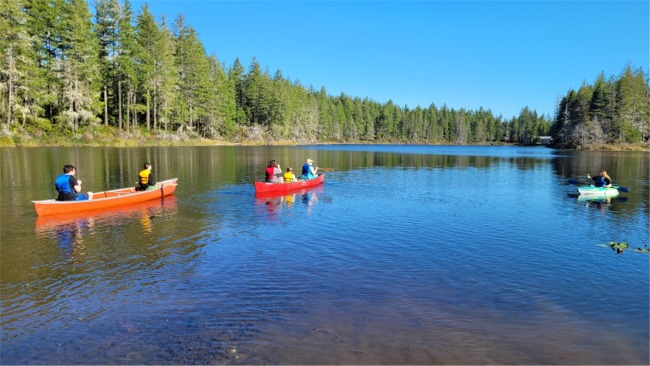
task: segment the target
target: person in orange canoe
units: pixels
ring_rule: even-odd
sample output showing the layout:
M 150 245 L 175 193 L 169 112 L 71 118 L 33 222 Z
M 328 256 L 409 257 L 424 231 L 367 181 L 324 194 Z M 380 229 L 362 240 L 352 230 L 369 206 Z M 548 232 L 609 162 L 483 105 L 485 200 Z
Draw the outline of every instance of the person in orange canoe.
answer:
M 154 180 L 153 175 L 151 171 L 153 166 L 149 163 L 145 163 L 143 170 L 139 172 L 139 177 L 138 186 L 136 186 L 136 191 L 145 191 L 149 189 L 156 186 L 156 182 Z
M 63 173 L 56 178 L 55 183 L 55 187 L 58 193 L 57 201 L 79 201 L 92 199 L 93 193 L 91 192 L 85 193 L 81 193 L 81 187 L 82 181 L 75 178 L 76 168 L 72 165 L 65 165 L 63 168 Z

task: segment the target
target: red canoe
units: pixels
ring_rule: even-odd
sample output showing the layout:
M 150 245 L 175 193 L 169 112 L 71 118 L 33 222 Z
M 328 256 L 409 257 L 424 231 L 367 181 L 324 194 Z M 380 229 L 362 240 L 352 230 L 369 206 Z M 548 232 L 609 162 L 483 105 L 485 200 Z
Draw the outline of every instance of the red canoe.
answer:
M 324 182 L 325 174 L 321 172 L 316 178 L 309 180 L 301 180 L 294 182 L 273 183 L 261 182 L 254 182 L 255 186 L 255 190 L 256 194 L 261 193 L 267 193 L 287 191 L 292 190 L 311 187 L 316 186 Z
M 62 214 L 85 211 L 98 210 L 132 204 L 160 198 L 166 196 L 173 194 L 177 185 L 177 178 L 158 182 L 159 188 L 146 191 L 136 191 L 134 187 L 125 188 L 102 192 L 95 192 L 91 200 L 79 201 L 57 201 L 53 199 L 37 201 L 32 201 L 35 209 L 38 216 L 42 216 Z

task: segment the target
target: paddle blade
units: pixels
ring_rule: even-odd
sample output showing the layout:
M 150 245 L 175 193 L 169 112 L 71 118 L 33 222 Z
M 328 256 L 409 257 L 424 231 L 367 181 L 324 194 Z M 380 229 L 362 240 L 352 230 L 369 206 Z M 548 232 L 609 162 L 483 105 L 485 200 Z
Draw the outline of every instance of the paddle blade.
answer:
M 620 192 L 630 192 L 629 188 L 623 187 L 617 187 L 617 190 Z
M 569 179 L 568 182 L 570 184 L 580 184 L 580 181 L 573 179 Z

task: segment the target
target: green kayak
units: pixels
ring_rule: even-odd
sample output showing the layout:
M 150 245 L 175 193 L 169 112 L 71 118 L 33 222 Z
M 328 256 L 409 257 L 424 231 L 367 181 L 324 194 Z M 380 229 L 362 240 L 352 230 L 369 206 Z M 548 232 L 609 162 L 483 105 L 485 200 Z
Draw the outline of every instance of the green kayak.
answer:
M 582 195 L 592 196 L 597 197 L 616 197 L 619 193 L 618 187 L 614 186 L 610 187 L 583 186 L 578 188 L 578 192 Z

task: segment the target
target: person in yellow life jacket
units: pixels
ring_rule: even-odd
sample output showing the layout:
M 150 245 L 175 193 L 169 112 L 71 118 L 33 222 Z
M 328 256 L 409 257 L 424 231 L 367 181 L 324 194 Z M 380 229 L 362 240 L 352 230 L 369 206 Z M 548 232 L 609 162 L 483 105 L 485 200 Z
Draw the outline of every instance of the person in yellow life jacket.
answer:
M 139 172 L 138 183 L 136 187 L 136 191 L 145 191 L 151 187 L 155 186 L 157 184 L 154 180 L 153 175 L 151 171 L 152 167 L 150 163 L 145 163 L 143 170 Z
M 284 181 L 287 182 L 292 182 L 296 181 L 295 174 L 294 176 L 293 170 L 290 166 L 285 173 L 284 176 Z

